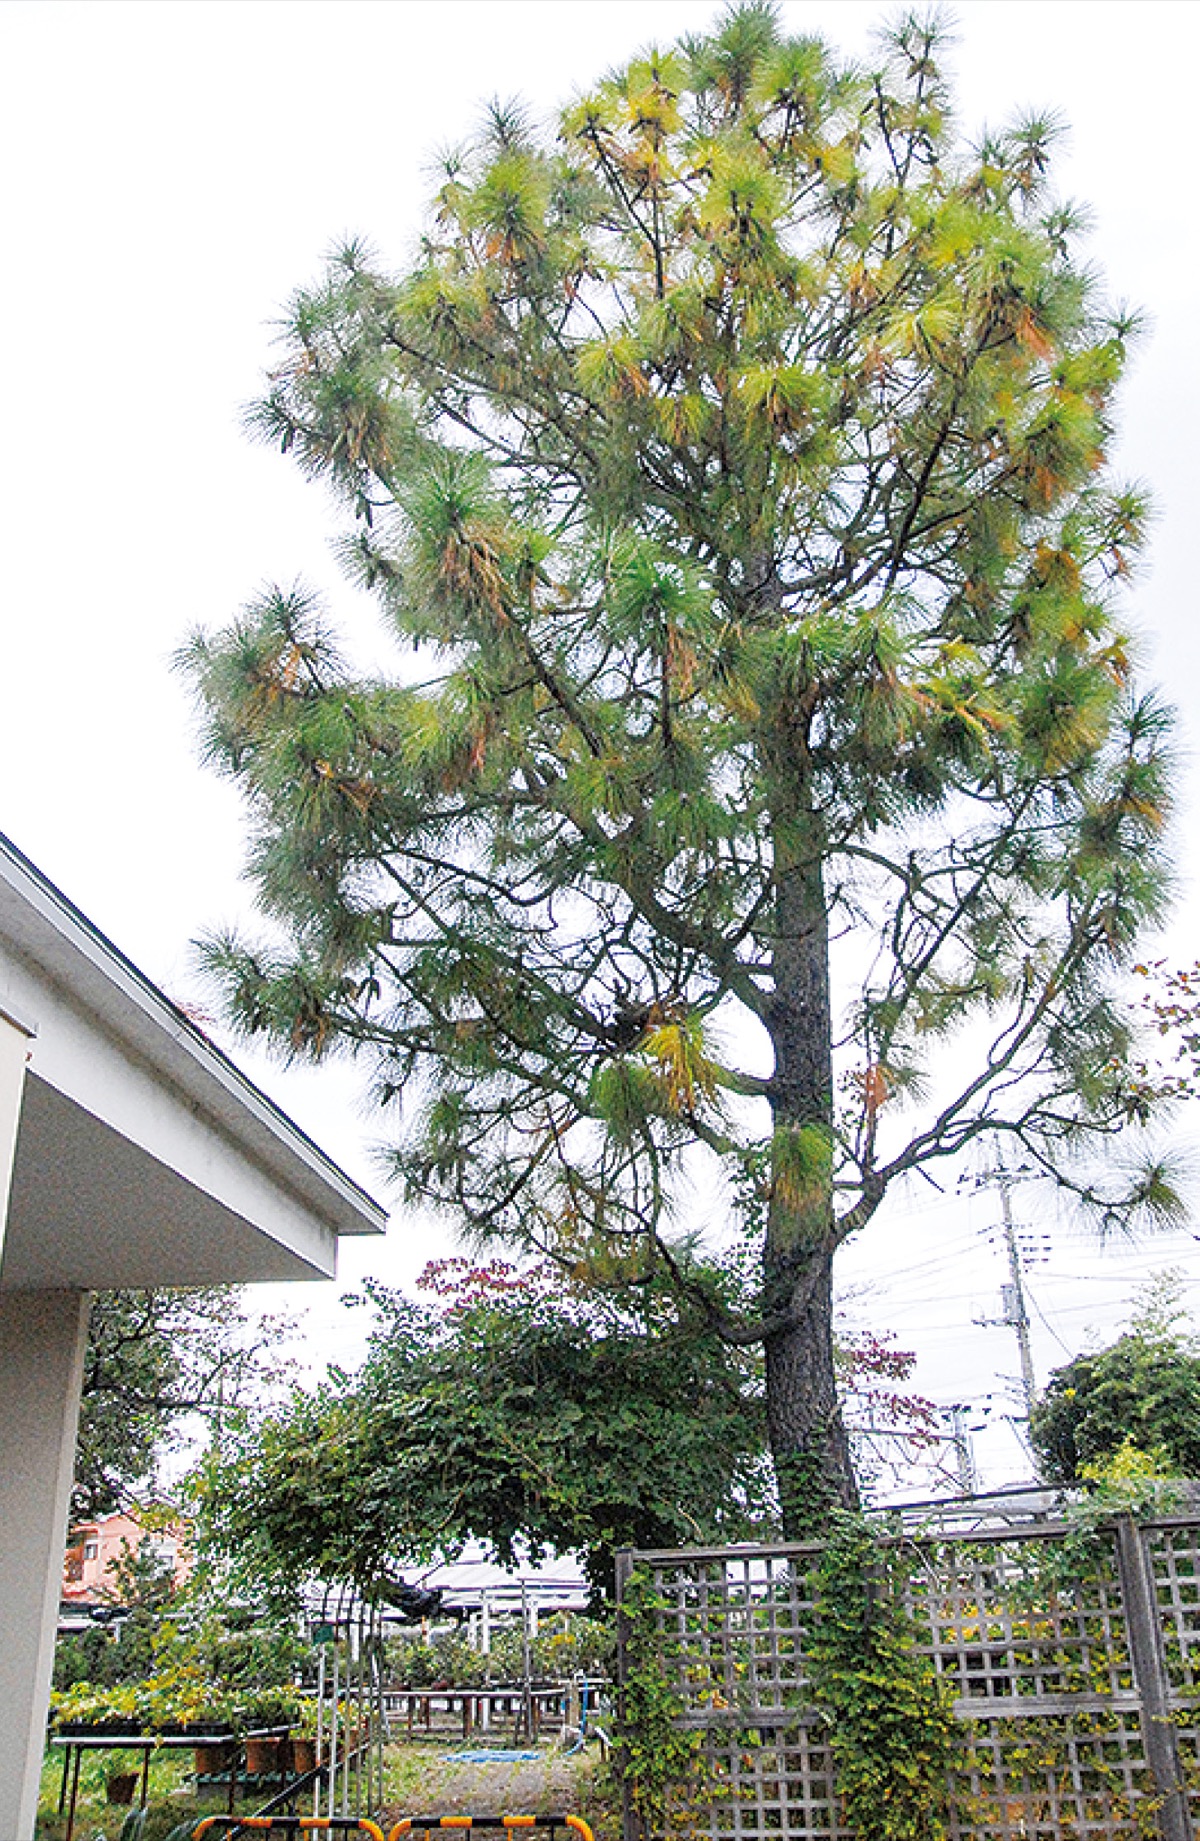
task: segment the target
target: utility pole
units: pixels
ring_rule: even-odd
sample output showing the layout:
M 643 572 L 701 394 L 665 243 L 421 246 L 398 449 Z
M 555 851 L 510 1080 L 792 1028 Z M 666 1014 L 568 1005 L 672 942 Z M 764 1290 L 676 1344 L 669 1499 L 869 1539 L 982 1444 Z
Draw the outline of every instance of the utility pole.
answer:
M 1037 1388 L 1031 1348 L 1030 1323 L 1026 1306 L 1021 1259 L 1011 1207 L 1011 1178 L 1002 1165 L 998 1175 L 1002 1209 L 1004 1238 L 1007 1252 L 1010 1282 L 1002 1291 L 1005 1313 L 1003 1321 L 1016 1332 L 1020 1356 L 1022 1390 L 1026 1421 L 1031 1417 L 1037 1398 Z
M 978 1480 L 970 1437 L 966 1422 L 966 1409 L 963 1405 L 957 1404 L 948 1409 L 953 1430 L 951 1436 L 954 1447 L 960 1486 L 963 1496 L 969 1498 L 977 1492 Z

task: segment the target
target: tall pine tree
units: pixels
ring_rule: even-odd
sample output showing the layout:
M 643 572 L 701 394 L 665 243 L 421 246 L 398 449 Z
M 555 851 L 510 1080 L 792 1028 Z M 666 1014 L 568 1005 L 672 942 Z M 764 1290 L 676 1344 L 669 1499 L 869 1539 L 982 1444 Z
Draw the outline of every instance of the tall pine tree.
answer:
M 1110 988 L 1141 923 L 1161 905 L 1165 716 L 1134 688 L 1116 602 L 1142 534 L 1144 498 L 1107 477 L 1104 457 L 1131 321 L 1107 312 L 1074 252 L 1079 217 L 1050 191 L 1051 126 L 1029 119 L 972 147 L 953 130 L 936 25 L 909 17 L 890 32 L 876 69 L 853 68 L 816 37 L 789 37 L 770 5 L 732 9 L 708 35 L 635 58 L 540 134 L 518 109 L 493 107 L 477 141 L 447 161 L 418 260 L 397 280 L 354 245 L 291 307 L 282 357 L 254 422 L 346 503 L 345 557 L 402 644 L 394 677 L 356 677 L 310 597 L 274 591 L 187 654 L 215 757 L 242 785 L 254 816 L 253 877 L 281 944 L 208 943 L 241 1026 L 314 1058 L 345 1044 L 369 1059 L 409 1194 L 447 1205 L 476 1238 L 513 1241 L 615 1284 L 661 1268 L 700 1285 L 679 1247 L 699 1185 L 722 1197 L 760 1262 L 753 1310 L 700 1296 L 724 1336 L 765 1347 L 769 1428 L 787 1530 L 799 1533 L 855 1489 L 835 1393 L 830 1334 L 832 1257 L 897 1183 L 992 1137 L 1110 1211 L 1169 1201 L 1157 1170 L 1101 1195 L 1085 1154 L 1141 1104 L 1120 1073 L 1126 1032 Z

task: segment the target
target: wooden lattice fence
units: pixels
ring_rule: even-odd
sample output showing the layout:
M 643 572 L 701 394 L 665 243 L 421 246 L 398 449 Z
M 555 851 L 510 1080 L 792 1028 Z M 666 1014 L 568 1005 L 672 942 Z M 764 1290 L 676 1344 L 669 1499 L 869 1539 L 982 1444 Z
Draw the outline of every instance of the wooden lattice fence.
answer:
M 1190 1841 L 1200 1808 L 1200 1518 L 1194 1512 L 1138 1524 L 1122 1515 L 1081 1538 L 1077 1528 L 1043 1519 L 996 1529 L 904 1539 L 912 1560 L 907 1593 L 921 1648 L 949 1685 L 961 1736 L 950 1796 L 952 1841 L 1144 1841 Z M 780 1545 L 621 1554 L 617 1585 L 623 1590 L 634 1567 L 651 1580 L 658 1656 L 682 1708 L 677 1723 L 703 1731 L 709 1782 L 721 1786 L 707 1816 L 711 1841 L 852 1841 L 840 1816 L 823 1722 L 811 1703 L 804 1658 L 813 1612 L 810 1578 L 816 1547 Z M 632 1807 L 626 1813 L 626 1841 L 638 1841 Z

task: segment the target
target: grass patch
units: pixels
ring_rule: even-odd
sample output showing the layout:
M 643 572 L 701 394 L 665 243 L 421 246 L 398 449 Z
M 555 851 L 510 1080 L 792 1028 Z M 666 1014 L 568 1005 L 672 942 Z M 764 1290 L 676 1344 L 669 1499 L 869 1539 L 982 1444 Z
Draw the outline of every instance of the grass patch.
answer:
M 151 1754 L 147 1822 L 140 1841 L 161 1841 L 171 1830 L 190 1816 L 197 1823 L 220 1806 L 210 1798 L 200 1802 L 194 1794 L 190 1752 L 167 1749 Z M 75 1841 L 118 1841 L 130 1809 L 107 1802 L 107 1780 L 114 1771 L 141 1771 L 143 1753 L 133 1750 L 83 1753 L 74 1829 Z M 66 1831 L 66 1811 L 58 1812 L 66 1748 L 49 1745 L 43 1766 L 36 1833 L 37 1841 L 62 1841 Z
M 439 1744 L 398 1742 L 386 1748 L 383 1807 L 367 1811 L 387 1829 L 398 1817 L 425 1814 L 579 1813 L 591 1824 L 599 1841 L 618 1841 L 619 1821 L 599 1754 L 593 1749 L 568 1757 L 554 1747 L 544 1748 L 536 1762 L 470 1764 L 454 1757 L 456 1741 L 449 1738 Z M 194 1794 L 190 1752 L 172 1749 L 151 1754 L 148 1818 L 141 1841 L 161 1841 L 187 1818 L 194 1823 L 225 1808 L 223 1795 L 213 1793 L 200 1802 Z M 106 1803 L 106 1782 L 113 1770 L 140 1768 L 140 1752 L 84 1753 L 73 1841 L 119 1841 L 129 1810 Z M 65 1814 L 57 1813 L 63 1766 L 63 1747 L 50 1746 L 44 1764 L 36 1841 L 65 1841 Z M 242 1813 L 253 1813 L 253 1799 L 238 1803 Z M 311 1812 L 311 1802 L 304 1798 L 301 1813 Z

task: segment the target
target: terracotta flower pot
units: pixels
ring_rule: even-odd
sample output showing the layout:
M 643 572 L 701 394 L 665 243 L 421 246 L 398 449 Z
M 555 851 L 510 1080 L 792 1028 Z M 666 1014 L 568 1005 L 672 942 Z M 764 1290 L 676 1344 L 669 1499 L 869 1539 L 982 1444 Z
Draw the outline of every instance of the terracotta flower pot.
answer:
M 248 1774 L 274 1774 L 278 1769 L 280 1758 L 280 1741 L 277 1736 L 269 1738 L 247 1738 L 246 1743 L 246 1770 Z
M 292 1737 L 290 1742 L 291 1758 L 291 1769 L 297 1774 L 313 1770 L 316 1766 L 316 1738 L 302 1736 Z
M 197 1774 L 215 1774 L 227 1769 L 232 1761 L 231 1747 L 226 1743 L 217 1745 L 197 1745 L 194 1749 L 194 1767 Z
M 106 1784 L 106 1800 L 111 1805 L 131 1805 L 136 1791 L 140 1774 L 136 1771 L 130 1772 L 115 1772 L 108 1777 Z

